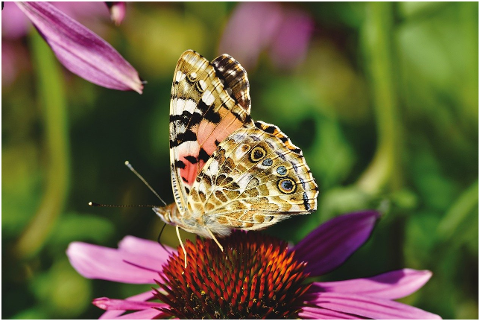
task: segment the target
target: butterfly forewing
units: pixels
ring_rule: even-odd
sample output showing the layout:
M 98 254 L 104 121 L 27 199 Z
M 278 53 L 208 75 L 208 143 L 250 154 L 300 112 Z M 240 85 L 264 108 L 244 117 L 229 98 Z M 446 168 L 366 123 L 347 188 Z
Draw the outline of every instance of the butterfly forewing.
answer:
M 251 103 L 249 91 L 250 87 L 246 71 L 236 60 L 227 54 L 223 54 L 215 59 L 211 62 L 215 69 L 218 77 L 222 80 L 226 90 L 239 105 L 243 107 L 248 114 L 250 114 Z
M 170 150 L 172 177 L 172 184 L 175 200 L 181 212 L 185 212 L 185 205 L 192 185 L 196 177 L 215 150 L 217 145 L 237 129 L 247 123 L 252 123 L 249 113 L 250 109 L 249 87 L 246 73 L 239 63 L 226 54 L 217 58 L 214 65 L 194 51 L 188 50 L 182 54 L 175 69 L 171 95 L 170 116 Z M 237 100 L 237 96 L 241 104 Z

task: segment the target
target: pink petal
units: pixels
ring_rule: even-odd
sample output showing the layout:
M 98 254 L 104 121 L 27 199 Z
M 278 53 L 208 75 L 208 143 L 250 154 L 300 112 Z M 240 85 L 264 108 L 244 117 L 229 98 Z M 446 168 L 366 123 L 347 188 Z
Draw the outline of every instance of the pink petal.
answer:
M 120 90 L 134 90 L 141 94 L 143 86 L 136 70 L 110 45 L 94 33 L 47 2 L 17 2 L 19 7 L 33 23 L 45 40 L 50 46 L 60 61 L 68 70 L 93 83 L 108 88 Z
M 114 310 L 106 310 L 99 318 L 99 319 L 103 319 L 107 320 L 110 319 L 115 319 L 124 313 L 126 311 Z
M 303 307 L 301 313 L 300 311 L 298 316 L 302 319 L 325 319 L 329 320 L 334 319 L 358 319 L 360 318 L 354 316 L 336 311 L 329 310 L 316 307 Z
M 152 290 L 127 298 L 126 300 L 133 301 L 146 301 L 151 299 L 155 297 Z M 125 310 L 108 310 L 100 316 L 99 319 L 110 319 L 115 318 L 119 316 L 125 312 Z
M 437 315 L 433 314 L 411 306 L 394 301 L 352 294 L 336 293 L 324 293 L 307 294 L 306 299 L 312 304 L 316 304 L 318 307 L 349 314 L 355 315 L 366 318 L 377 319 L 442 319 Z
M 147 309 L 135 312 L 126 314 L 116 318 L 117 319 L 157 319 L 164 315 L 164 312 L 156 310 L 157 309 Z
M 176 251 L 170 247 L 165 245 L 163 246 L 158 243 L 154 241 L 139 238 L 132 236 L 125 236 L 119 243 L 119 250 L 123 252 L 134 253 L 145 256 L 151 257 L 155 259 L 159 262 L 166 262 L 169 256 Z
M 400 270 L 389 272 L 368 278 L 363 278 L 343 281 L 331 282 L 315 282 L 312 286 L 319 292 L 351 293 L 385 299 L 398 299 L 410 295 L 419 289 L 429 280 L 432 275 L 431 271 L 419 271 L 411 269 Z
M 107 7 L 108 6 L 110 13 L 111 19 L 117 26 L 121 24 L 121 23 L 125 17 L 126 13 L 126 2 L 106 2 Z
M 148 302 L 136 301 L 124 300 L 112 299 L 105 297 L 101 297 L 103 298 L 98 298 L 94 299 L 92 303 L 99 308 L 105 310 L 141 310 L 156 307 L 164 307 L 169 306 L 165 303 L 153 302 Z
M 154 280 L 159 278 L 159 273 L 161 269 L 161 265 L 157 265 L 158 270 L 150 270 L 137 266 L 141 264 L 149 265 L 150 268 L 155 265 L 151 258 L 144 258 L 142 263 L 140 259 L 143 257 L 137 257 L 133 254 L 123 253 L 117 250 L 80 242 L 72 242 L 67 249 L 67 255 L 73 267 L 84 277 L 95 279 L 101 279 L 126 283 L 151 284 L 155 283 Z M 138 265 L 133 265 L 125 261 L 138 263 Z
M 350 214 L 342 215 L 328 221 L 321 225 L 307 236 L 300 242 L 291 249 L 295 251 L 296 260 L 309 262 L 304 272 L 310 272 L 312 277 L 324 274 L 334 269 L 341 264 L 367 240 L 374 226 L 376 221 L 380 216 L 378 212 L 372 211 L 366 211 Z

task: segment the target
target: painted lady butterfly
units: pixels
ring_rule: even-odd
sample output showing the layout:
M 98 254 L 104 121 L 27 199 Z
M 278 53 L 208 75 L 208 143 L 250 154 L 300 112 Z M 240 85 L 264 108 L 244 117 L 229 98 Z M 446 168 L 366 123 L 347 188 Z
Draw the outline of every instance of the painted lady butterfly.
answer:
M 278 127 L 260 121 L 254 122 L 250 116 L 250 105 L 249 84 L 246 71 L 235 59 L 225 53 L 210 62 L 194 51 L 188 50 L 181 55 L 175 70 L 171 93 L 170 116 L 170 144 L 171 178 L 175 202 L 167 206 L 153 208 L 156 214 L 165 222 L 180 228 L 204 237 L 213 238 L 222 249 L 214 235 L 227 236 L 232 229 L 255 230 L 262 229 L 297 214 L 308 214 L 316 210 L 318 188 L 301 152 Z

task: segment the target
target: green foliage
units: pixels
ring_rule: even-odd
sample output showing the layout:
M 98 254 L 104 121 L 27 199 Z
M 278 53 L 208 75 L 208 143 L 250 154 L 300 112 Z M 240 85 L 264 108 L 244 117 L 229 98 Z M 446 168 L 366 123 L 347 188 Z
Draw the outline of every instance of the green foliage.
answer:
M 320 188 L 318 211 L 271 227 L 265 232 L 296 242 L 321 223 L 340 214 L 365 209 L 379 209 L 383 214 L 370 240 L 339 269 L 325 276 L 321 280 L 339 280 L 367 276 L 404 267 L 432 270 L 434 276 L 424 288 L 402 301 L 438 314 L 445 318 L 478 318 L 478 3 L 416 3 L 342 3 L 280 4 L 308 12 L 315 21 L 314 31 L 303 61 L 292 70 L 281 70 L 275 66 L 266 50 L 261 51 L 257 68 L 247 69 L 251 85 L 253 118 L 276 124 L 302 149 Z M 214 58 L 225 28 L 238 3 L 132 3 L 127 6 L 127 18 L 119 28 L 113 27 L 106 18 L 99 20 L 101 35 L 119 51 L 148 82 L 142 95 L 97 87 L 61 69 L 34 29 L 23 40 L 2 39 L 28 56 L 15 81 L 2 83 L 2 231 L 3 251 L 2 298 L 3 318 L 97 318 L 101 311 L 89 304 L 94 297 L 108 296 L 122 298 L 148 290 L 149 286 L 125 285 L 84 279 L 69 265 L 65 251 L 71 241 L 82 241 L 113 247 L 127 234 L 155 240 L 162 225 L 149 208 L 91 208 L 86 205 L 90 201 L 112 204 L 159 204 L 159 200 L 122 164 L 128 159 L 167 202 L 172 202 L 169 168 L 168 133 L 169 94 L 175 63 L 184 50 L 193 49 L 210 59 Z M 171 227 L 167 227 L 161 241 L 176 247 L 176 235 Z

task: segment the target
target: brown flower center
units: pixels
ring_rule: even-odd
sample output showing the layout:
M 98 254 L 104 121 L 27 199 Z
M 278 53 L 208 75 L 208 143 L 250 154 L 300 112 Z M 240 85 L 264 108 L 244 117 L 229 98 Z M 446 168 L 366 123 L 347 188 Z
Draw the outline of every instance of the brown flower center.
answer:
M 160 288 L 156 292 L 157 298 L 171 306 L 162 310 L 173 317 L 198 319 L 205 318 L 291 318 L 296 317 L 302 303 L 301 297 L 310 286 L 302 284 L 307 276 L 303 271 L 306 263 L 296 262 L 293 258 L 293 252 L 289 253 L 285 242 L 259 233 L 235 231 L 230 236 L 220 240 L 225 249 L 223 253 L 212 239 L 203 240 L 197 237 L 196 244 L 187 241 L 186 246 L 188 265 L 185 270 L 183 250 L 179 248 L 178 254 L 172 255 L 163 270 L 164 274 L 162 282 L 157 282 Z

